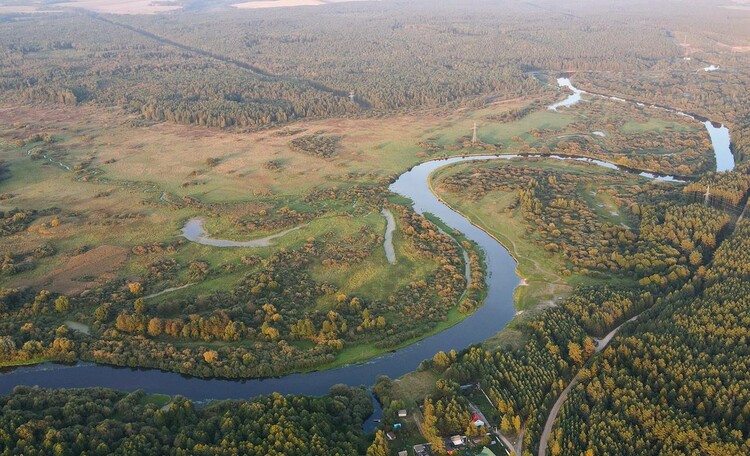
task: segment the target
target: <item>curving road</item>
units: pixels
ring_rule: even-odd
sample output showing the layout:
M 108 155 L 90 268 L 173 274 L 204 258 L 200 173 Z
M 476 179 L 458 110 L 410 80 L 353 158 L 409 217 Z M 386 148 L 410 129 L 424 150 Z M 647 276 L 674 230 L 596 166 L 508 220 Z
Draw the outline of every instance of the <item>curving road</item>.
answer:
M 562 392 L 551 409 L 542 434 L 539 445 L 538 456 L 546 456 L 546 451 L 555 420 L 563 404 L 569 393 L 578 380 L 579 372 Z M 596 353 L 601 352 L 610 342 L 616 334 L 624 325 L 637 319 L 642 314 L 639 314 L 634 317 L 621 324 L 601 339 L 593 339 L 597 342 Z

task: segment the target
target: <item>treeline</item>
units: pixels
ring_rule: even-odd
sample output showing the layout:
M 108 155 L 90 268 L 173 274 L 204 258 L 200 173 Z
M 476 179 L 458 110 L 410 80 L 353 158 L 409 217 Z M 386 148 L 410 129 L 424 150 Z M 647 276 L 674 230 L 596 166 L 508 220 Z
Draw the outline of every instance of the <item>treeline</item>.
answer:
M 0 397 L 0 455 L 128 455 L 224 455 L 231 454 L 292 456 L 297 455 L 361 455 L 366 451 L 368 439 L 361 429 L 363 423 L 374 410 L 367 390 L 342 386 L 333 386 L 328 395 L 315 398 L 274 394 L 244 401 L 223 401 L 199 409 L 192 401 L 176 396 L 165 406 L 142 391 L 127 393 L 102 388 L 90 389 L 51 390 L 18 386 L 11 395 Z
M 392 109 L 442 103 L 462 97 L 493 93 L 503 97 L 540 92 L 541 86 L 523 71 L 542 68 L 554 71 L 581 69 L 625 71 L 648 68 L 677 54 L 670 37 L 662 31 L 631 22 L 614 23 L 596 18 L 570 18 L 564 22 L 556 21 L 546 11 L 525 5 L 480 3 L 467 8 L 461 3 L 418 2 L 386 5 L 342 5 L 335 9 L 319 10 L 313 17 L 303 11 L 253 11 L 251 16 L 235 12 L 221 16 L 224 34 L 220 39 L 209 23 L 197 23 L 177 15 L 157 20 L 141 17 L 128 18 L 129 23 L 177 41 L 188 42 L 260 67 L 276 74 L 292 74 L 318 81 L 346 92 L 351 92 L 377 109 Z
M 750 168 L 745 162 L 738 165 L 734 171 L 718 173 L 709 173 L 703 176 L 696 182 L 692 182 L 685 186 L 683 192 L 694 201 L 706 201 L 705 194 L 709 193 L 707 202 L 717 207 L 724 209 L 734 210 L 738 214 L 743 208 L 741 205 L 750 190 Z
M 52 17 L 52 25 L 39 27 L 39 33 L 33 33 L 20 22 L 0 23 L 0 61 L 7 70 L 0 72 L 0 90 L 7 98 L 23 102 L 74 104 L 90 102 L 106 106 L 120 106 L 149 120 L 187 123 L 218 128 L 232 127 L 251 128 L 289 122 L 300 118 L 344 115 L 359 112 L 361 108 L 344 94 L 335 93 L 305 81 L 291 78 L 264 76 L 228 62 L 180 49 L 86 15 L 61 15 Z M 63 35 L 71 44 L 66 47 L 51 47 L 44 44 Z M 51 60 L 56 68 L 48 70 Z

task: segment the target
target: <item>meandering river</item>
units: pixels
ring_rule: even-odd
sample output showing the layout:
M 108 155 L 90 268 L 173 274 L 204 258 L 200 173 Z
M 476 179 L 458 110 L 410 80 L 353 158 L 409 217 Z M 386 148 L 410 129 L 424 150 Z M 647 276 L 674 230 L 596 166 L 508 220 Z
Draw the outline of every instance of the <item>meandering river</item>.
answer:
M 415 369 L 423 359 L 431 358 L 438 351 L 459 350 L 489 338 L 505 327 L 515 315 L 514 290 L 520 281 L 515 272 L 516 263 L 506 249 L 492 237 L 440 201 L 430 187 L 430 175 L 439 168 L 466 161 L 522 158 L 518 155 L 484 155 L 480 156 L 457 157 L 423 163 L 404 173 L 390 186 L 389 190 L 413 200 L 415 212 L 433 214 L 484 250 L 487 269 L 487 295 L 484 305 L 457 325 L 396 351 L 360 364 L 351 365 L 329 370 L 289 375 L 283 377 L 237 381 L 217 379 L 201 379 L 155 369 L 139 369 L 123 368 L 80 362 L 73 365 L 46 364 L 16 368 L 0 375 L 0 394 L 7 394 L 17 385 L 36 385 L 53 388 L 105 387 L 129 391 L 142 389 L 149 393 L 159 393 L 184 396 L 198 402 L 216 399 L 241 399 L 269 393 L 320 395 L 327 393 L 332 385 L 340 383 L 356 386 L 373 384 L 378 375 L 386 375 L 395 378 Z M 236 246 L 263 246 L 273 238 L 285 234 L 285 232 L 259 240 L 242 243 L 209 238 L 198 219 L 192 219 L 183 231 L 186 238 L 202 243 L 221 247 Z M 587 161 L 596 165 L 616 169 L 616 165 L 602 161 L 585 158 L 552 156 L 551 159 Z M 668 176 L 655 176 L 641 172 L 644 177 L 665 180 L 675 180 Z M 725 140 L 721 136 L 714 145 Z
M 735 166 L 735 161 L 731 149 L 731 139 L 729 129 L 723 124 L 702 117 L 695 114 L 686 113 L 678 110 L 667 107 L 654 104 L 647 105 L 642 102 L 593 92 L 589 92 L 576 88 L 569 79 L 561 77 L 557 79 L 558 86 L 571 90 L 572 92 L 566 99 L 548 106 L 548 110 L 558 111 L 558 108 L 573 106 L 582 100 L 582 94 L 589 94 L 593 96 L 601 97 L 625 103 L 634 104 L 641 107 L 649 107 L 653 109 L 658 109 L 689 118 L 703 123 L 709 135 L 714 153 L 716 162 L 716 172 L 732 171 Z M 602 132 L 593 132 L 596 134 Z

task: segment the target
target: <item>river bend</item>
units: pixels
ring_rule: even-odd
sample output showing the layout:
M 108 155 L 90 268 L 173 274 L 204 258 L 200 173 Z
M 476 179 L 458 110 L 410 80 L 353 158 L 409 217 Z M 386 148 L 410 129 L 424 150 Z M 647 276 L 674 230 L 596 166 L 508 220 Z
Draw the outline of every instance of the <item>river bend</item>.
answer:
M 521 281 L 515 272 L 516 263 L 506 249 L 492 237 L 440 201 L 432 191 L 429 180 L 432 173 L 440 168 L 458 163 L 469 161 L 520 158 L 518 155 L 483 155 L 479 156 L 458 157 L 422 163 L 404 173 L 390 186 L 390 190 L 412 200 L 415 211 L 421 214 L 430 213 L 438 217 L 447 225 L 478 245 L 485 252 L 487 296 L 483 306 L 455 326 L 391 353 L 361 363 L 328 370 L 297 374 L 276 378 L 240 380 L 202 379 L 154 369 L 134 369 L 80 362 L 73 365 L 46 364 L 16 368 L 0 375 L 0 394 L 9 394 L 16 385 L 35 385 L 51 388 L 105 387 L 123 390 L 142 389 L 149 393 L 159 393 L 184 396 L 197 402 L 219 399 L 242 399 L 274 392 L 286 394 L 323 395 L 335 384 L 340 383 L 356 386 L 373 384 L 379 374 L 395 378 L 416 369 L 421 361 L 431 357 L 438 351 L 459 350 L 487 339 L 505 327 L 515 315 L 514 290 Z M 589 158 L 552 156 L 551 159 L 585 161 L 600 166 L 616 169 L 617 165 Z M 205 243 L 207 236 L 198 222 L 194 220 L 187 235 L 196 234 Z M 675 178 L 640 173 L 643 177 L 669 181 Z M 219 246 L 228 246 L 223 242 L 219 242 Z M 263 239 L 263 245 L 271 239 Z M 571 90 L 578 91 L 569 83 Z M 218 244 L 212 240 L 211 245 Z

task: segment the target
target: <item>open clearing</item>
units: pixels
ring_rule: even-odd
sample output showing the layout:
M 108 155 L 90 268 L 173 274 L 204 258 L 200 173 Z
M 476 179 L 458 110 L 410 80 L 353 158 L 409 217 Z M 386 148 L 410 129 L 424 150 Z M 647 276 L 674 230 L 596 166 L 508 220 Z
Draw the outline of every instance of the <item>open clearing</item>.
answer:
M 84 290 L 100 284 L 100 281 L 110 280 L 116 276 L 112 273 L 125 262 L 128 254 L 127 250 L 122 248 L 103 245 L 69 259 L 65 264 L 46 275 L 31 281 L 27 280 L 18 282 L 15 286 L 32 286 L 36 288 L 43 288 L 53 292 L 68 295 L 75 295 L 80 293 Z

